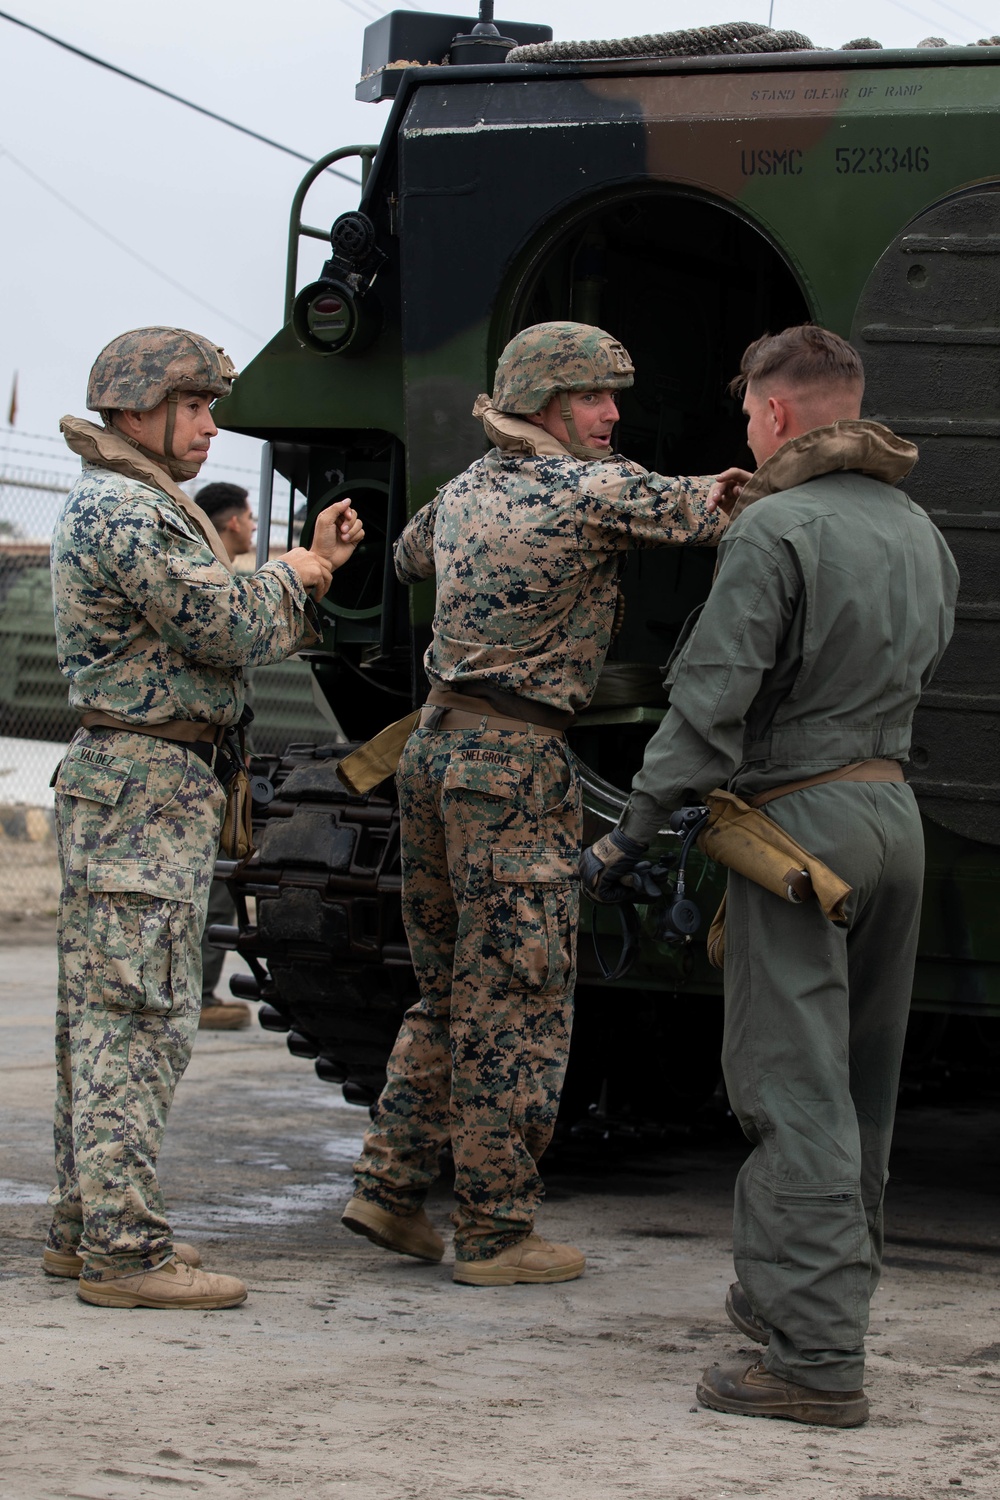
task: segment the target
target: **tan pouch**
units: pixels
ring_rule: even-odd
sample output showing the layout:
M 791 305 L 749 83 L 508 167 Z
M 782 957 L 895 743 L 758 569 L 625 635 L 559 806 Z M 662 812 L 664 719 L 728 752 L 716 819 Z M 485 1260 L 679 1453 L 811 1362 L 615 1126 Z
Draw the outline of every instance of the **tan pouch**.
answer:
M 246 767 L 241 767 L 235 773 L 226 790 L 227 799 L 220 839 L 220 849 L 224 859 L 243 860 L 253 852 L 252 831 L 252 803 L 250 778 Z
M 706 941 L 707 956 L 709 965 L 721 970 L 724 966 L 725 934 L 725 927 L 727 896 L 724 895 L 712 921 Z
M 799 846 L 780 826 L 730 792 L 717 790 L 705 798 L 712 817 L 697 839 L 698 848 L 712 859 L 746 877 L 793 904 L 815 897 L 826 917 L 833 922 L 845 922 L 845 904 L 852 888 L 818 859 Z
M 419 720 L 420 709 L 387 726 L 370 740 L 341 759 L 336 768 L 339 779 L 354 795 L 363 795 L 395 772 L 407 739 Z

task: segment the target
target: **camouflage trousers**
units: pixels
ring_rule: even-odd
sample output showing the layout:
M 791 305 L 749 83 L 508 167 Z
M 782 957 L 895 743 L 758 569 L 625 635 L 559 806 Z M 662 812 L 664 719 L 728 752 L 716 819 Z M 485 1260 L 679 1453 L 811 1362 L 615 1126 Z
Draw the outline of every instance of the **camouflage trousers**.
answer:
M 407 1013 L 388 1065 L 388 1079 L 355 1169 L 358 1194 L 400 1214 L 417 1208 L 439 1172 L 441 1152 L 450 1142 L 455 1168 L 455 1250 L 461 1260 L 485 1259 L 530 1234 L 543 1188 L 537 1164 L 551 1137 L 568 1059 L 579 901 L 578 870 L 582 825 L 580 789 L 564 743 L 552 735 L 478 729 L 463 731 L 416 730 L 406 744 L 397 777 L 402 818 L 403 914 L 421 998 Z
M 172 1254 L 172 1238 L 156 1176 L 156 1164 L 172 1096 L 189 1060 L 198 1022 L 201 990 L 200 944 L 220 831 L 224 792 L 210 769 L 183 745 L 147 736 L 98 729 L 77 732 L 56 779 L 56 826 L 63 880 L 58 922 L 59 978 L 56 1038 L 57 1087 L 54 1132 L 57 1185 L 50 1198 L 53 1218 L 47 1244 L 56 1250 L 76 1249 L 83 1258 L 85 1278 L 99 1280 L 155 1267 Z

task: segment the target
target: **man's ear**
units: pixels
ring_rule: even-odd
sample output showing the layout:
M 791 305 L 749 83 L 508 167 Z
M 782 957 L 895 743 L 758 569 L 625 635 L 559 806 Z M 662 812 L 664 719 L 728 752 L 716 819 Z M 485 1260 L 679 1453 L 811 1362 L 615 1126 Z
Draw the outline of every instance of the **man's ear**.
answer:
M 768 400 L 769 414 L 772 422 L 775 435 L 780 435 L 787 429 L 790 419 L 790 415 L 787 405 L 782 399 L 771 396 Z
M 531 423 L 540 427 L 544 426 L 544 419 L 542 413 L 528 414 L 526 419 Z
M 133 438 L 137 437 L 141 429 L 141 423 L 138 412 L 128 410 L 117 410 L 112 419 L 115 425 L 128 436 Z

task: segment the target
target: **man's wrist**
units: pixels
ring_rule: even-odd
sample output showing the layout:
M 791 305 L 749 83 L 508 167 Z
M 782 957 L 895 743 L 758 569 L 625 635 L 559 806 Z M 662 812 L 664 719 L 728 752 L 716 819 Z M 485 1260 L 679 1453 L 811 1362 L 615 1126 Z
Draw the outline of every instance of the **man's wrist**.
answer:
M 647 849 L 662 828 L 666 828 L 669 812 L 644 794 L 633 794 L 622 815 L 617 826 L 619 834 L 637 844 L 641 850 Z

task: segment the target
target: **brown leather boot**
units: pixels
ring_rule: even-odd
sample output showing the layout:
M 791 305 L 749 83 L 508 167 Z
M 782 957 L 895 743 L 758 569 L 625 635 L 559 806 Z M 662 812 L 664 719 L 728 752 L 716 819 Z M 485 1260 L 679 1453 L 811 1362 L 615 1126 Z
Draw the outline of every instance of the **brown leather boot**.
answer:
M 770 1329 L 758 1319 L 751 1306 L 746 1294 L 739 1281 L 730 1285 L 725 1302 L 725 1311 L 732 1324 L 748 1338 L 763 1345 L 768 1345 L 770 1338 Z
M 406 1215 L 395 1214 L 359 1196 L 354 1196 L 348 1204 L 340 1221 L 349 1230 L 365 1237 L 380 1247 L 432 1262 L 440 1262 L 444 1253 L 444 1241 L 431 1224 L 423 1208 Z
M 479 1286 L 502 1286 L 523 1283 L 529 1284 L 562 1282 L 580 1277 L 585 1267 L 585 1257 L 577 1248 L 562 1244 L 551 1243 L 533 1234 L 486 1260 L 456 1260 L 453 1276 L 455 1282 Z
M 243 1002 L 223 1002 L 214 1000 L 202 1006 L 199 1018 L 199 1029 L 229 1030 L 247 1028 L 251 1023 L 250 1006 Z
M 78 1283 L 78 1296 L 84 1301 L 100 1307 L 122 1308 L 189 1309 L 211 1309 L 233 1307 L 245 1302 L 248 1292 L 246 1285 L 236 1277 L 205 1272 L 171 1260 L 154 1270 L 97 1282 L 82 1276 Z
M 45 1273 L 52 1276 L 79 1279 L 84 1262 L 75 1250 L 57 1250 L 47 1247 L 43 1249 L 42 1266 Z M 180 1262 L 191 1267 L 199 1267 L 201 1263 L 200 1252 L 193 1246 L 180 1242 L 175 1242 L 173 1248 L 174 1257 Z
M 735 1414 L 778 1418 L 809 1424 L 844 1428 L 862 1425 L 869 1417 L 869 1404 L 863 1390 L 823 1390 L 795 1384 L 772 1373 L 760 1361 L 747 1367 L 741 1364 L 724 1368 L 714 1365 L 705 1371 L 696 1389 L 698 1400 L 714 1410 Z

